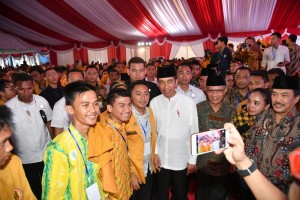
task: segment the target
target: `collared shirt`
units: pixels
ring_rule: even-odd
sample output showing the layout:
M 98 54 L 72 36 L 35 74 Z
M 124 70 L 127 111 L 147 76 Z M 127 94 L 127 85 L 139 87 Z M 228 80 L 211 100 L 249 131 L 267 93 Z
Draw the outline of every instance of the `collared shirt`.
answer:
M 299 72 L 300 64 L 300 46 L 295 43 L 290 46 L 289 47 L 290 62 L 287 66 L 286 64 L 287 75 L 289 76 L 297 74 Z
M 238 108 L 239 103 L 249 98 L 250 93 L 248 90 L 248 93 L 244 96 L 241 95 L 238 90 L 234 87 L 234 88 L 228 90 L 227 94 L 226 95 L 226 96 L 229 100 L 230 104 L 236 108 Z
M 236 112 L 234 107 L 230 105 L 230 103 L 225 99 L 224 99 L 220 108 L 217 112 L 213 110 L 208 100 L 205 101 L 198 104 L 197 105 L 199 129 L 200 132 L 208 131 L 211 129 L 219 129 L 224 127 L 224 123 L 232 122 L 234 116 Z M 211 152 L 197 157 L 197 168 L 202 172 L 215 176 L 220 176 L 227 175 L 229 172 L 230 163 L 226 159 L 224 154 L 217 155 L 213 152 Z
M 68 130 L 67 129 L 71 122 L 73 118 L 72 115 L 68 114 L 66 110 L 66 103 L 65 96 L 55 103 L 53 110 L 52 115 L 51 127 L 59 128 L 63 128 L 64 130 Z
M 158 84 L 157 79 L 155 76 L 153 81 L 149 81 L 147 77 L 146 76 L 145 80 L 153 83 Z
M 149 118 L 149 113 L 147 109 L 145 109 L 145 113 L 146 114 L 142 115 L 136 110 L 134 106 L 132 106 L 132 112 L 136 118 L 141 129 L 144 137 L 144 143 L 151 143 L 151 135 L 152 129 L 151 131 L 151 126 Z M 145 155 L 144 153 L 144 176 L 146 177 L 148 172 L 148 168 L 151 172 L 152 174 L 153 170 L 151 166 L 151 146 L 153 145 L 150 145 L 150 150 L 148 155 Z M 144 151 L 146 150 L 145 148 Z
M 191 85 L 190 84 L 187 91 L 182 90 L 180 86 L 177 86 L 176 91 L 179 93 L 189 97 L 196 103 L 194 104 L 197 104 L 201 102 L 206 100 L 206 97 L 203 91 L 202 90 Z
M 264 176 L 269 179 L 270 182 L 276 186 L 285 193 L 287 193 L 289 186 L 292 182 L 292 178 L 290 173 L 290 169 L 288 156 L 291 150 L 290 145 L 297 141 L 300 141 L 299 126 L 300 128 L 300 114 L 294 107 L 291 112 L 286 115 L 279 123 L 276 123 L 276 112 L 272 109 L 267 110 L 262 114 L 256 117 L 255 124 L 250 128 L 249 133 L 249 138 L 246 138 L 245 147 L 246 154 L 256 162 L 258 168 Z
M 196 106 L 192 99 L 181 94 L 177 93 L 169 99 L 163 95 L 159 95 L 150 102 L 150 106 L 153 111 L 156 122 L 156 128 L 158 136 L 156 146 L 155 153 L 158 154 L 161 160 L 161 167 L 172 170 L 182 170 L 186 168 L 188 163 L 192 164 L 196 164 L 196 157 L 191 155 L 190 140 L 190 136 L 194 133 L 198 132 L 198 120 L 197 115 Z
M 5 103 L 12 110 L 13 114 L 13 123 L 15 124 L 15 128 L 12 137 L 12 141 L 14 145 L 14 150 L 17 155 L 21 158 L 23 164 L 27 164 L 39 162 L 43 161 L 44 152 L 47 146 L 51 139 L 49 132 L 41 116 L 40 110 L 42 110 L 46 113 L 47 121 L 51 121 L 52 117 L 52 111 L 46 99 L 42 97 L 37 95 L 33 95 L 33 101 L 30 103 L 24 103 L 18 100 L 18 95 Z
M 278 67 L 277 65 L 279 62 L 290 61 L 289 51 L 287 47 L 282 45 L 279 45 L 277 49 L 272 46 L 264 50 L 263 58 L 262 61 L 261 65 L 262 67 L 266 67 L 267 65 L 267 70 L 269 70 L 273 68 L 279 68 L 283 70 L 286 74 L 286 70 L 285 66 L 283 67 Z
M 80 199 L 84 200 L 87 199 L 86 188 L 97 182 L 99 192 L 101 186 L 98 178 L 96 177 L 99 170 L 99 165 L 95 163 L 88 161 L 87 154 L 87 147 L 88 143 L 72 124 L 69 126 L 70 132 L 66 130 L 55 138 L 48 146 L 45 153 L 44 160 L 45 165 L 43 173 L 42 184 L 42 199 L 56 199 L 60 198 L 65 199 Z
M 253 124 L 254 122 L 255 117 L 248 115 L 250 114 L 246 111 L 248 110 L 242 110 L 240 113 L 236 114 L 233 120 L 233 122 L 235 126 L 239 132 L 242 136 L 243 138 L 247 137 L 248 131 Z

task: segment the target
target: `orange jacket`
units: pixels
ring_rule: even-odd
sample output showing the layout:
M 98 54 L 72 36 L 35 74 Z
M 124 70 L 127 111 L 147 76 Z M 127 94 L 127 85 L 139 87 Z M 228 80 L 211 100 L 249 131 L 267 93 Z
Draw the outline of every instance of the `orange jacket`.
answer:
M 144 158 L 144 142 L 143 133 L 135 116 L 132 114 L 125 128 L 126 128 L 128 143 L 129 152 L 131 169 L 131 173 L 133 173 L 145 184 L 146 180 L 145 179 L 143 166 Z M 151 138 L 152 149 L 151 150 L 151 165 L 155 173 L 155 170 L 153 162 L 155 152 L 156 140 L 156 125 L 153 113 L 153 111 L 148 107 L 149 116 L 152 133 Z

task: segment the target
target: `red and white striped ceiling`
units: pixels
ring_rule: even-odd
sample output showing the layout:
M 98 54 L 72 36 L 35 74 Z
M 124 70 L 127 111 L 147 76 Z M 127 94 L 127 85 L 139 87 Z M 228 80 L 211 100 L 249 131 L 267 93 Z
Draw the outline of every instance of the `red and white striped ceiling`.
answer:
M 126 44 L 134 44 L 138 41 L 162 41 L 166 40 L 179 42 L 193 41 L 208 37 L 215 38 L 220 34 L 232 37 L 238 37 L 268 34 L 272 31 L 288 32 L 300 35 L 300 0 L 138 0 L 47 0 L 0 0 L 0 31 L 13 35 L 34 46 L 63 47 L 67 48 L 71 46 L 97 48 L 113 44 L 117 46 L 120 42 Z M 0 37 L 0 48 L 2 43 Z

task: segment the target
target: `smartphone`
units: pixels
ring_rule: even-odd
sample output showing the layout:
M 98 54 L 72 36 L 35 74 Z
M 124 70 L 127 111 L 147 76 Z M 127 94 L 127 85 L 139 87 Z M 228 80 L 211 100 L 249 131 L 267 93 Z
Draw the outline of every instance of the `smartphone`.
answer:
M 216 129 L 218 130 L 213 130 L 205 132 L 197 133 L 196 133 L 191 136 L 191 151 L 192 155 L 199 155 L 211 152 L 220 149 L 227 148 L 230 146 L 227 142 L 227 138 L 229 134 L 228 130 L 224 129 Z

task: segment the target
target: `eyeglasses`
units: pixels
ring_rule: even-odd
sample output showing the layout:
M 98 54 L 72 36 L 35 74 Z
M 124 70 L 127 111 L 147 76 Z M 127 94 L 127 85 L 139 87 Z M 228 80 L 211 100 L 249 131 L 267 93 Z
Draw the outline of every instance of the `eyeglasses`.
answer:
M 225 88 L 221 90 L 206 90 L 207 94 L 212 95 L 210 94 L 216 93 L 218 95 L 222 95 L 225 89 Z

